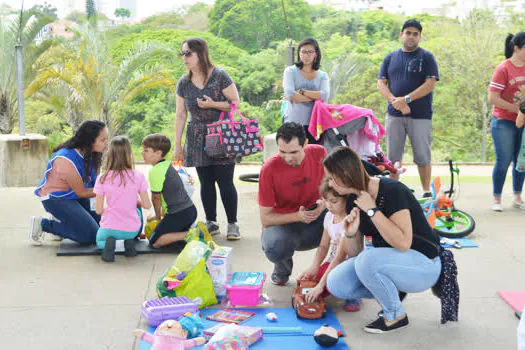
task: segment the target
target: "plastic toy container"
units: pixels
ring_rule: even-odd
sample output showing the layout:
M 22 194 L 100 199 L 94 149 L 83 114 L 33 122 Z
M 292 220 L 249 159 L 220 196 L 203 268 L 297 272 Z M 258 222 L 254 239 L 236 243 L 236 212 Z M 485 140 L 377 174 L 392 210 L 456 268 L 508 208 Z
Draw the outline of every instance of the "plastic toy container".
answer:
M 259 304 L 259 297 L 261 293 L 262 287 L 265 281 L 266 274 L 262 272 L 235 272 L 225 286 L 228 292 L 230 303 L 232 305 L 255 306 Z
M 164 298 L 145 301 L 142 305 L 141 310 L 142 314 L 150 326 L 157 326 L 163 322 L 171 319 L 176 320 L 188 312 L 195 313 L 199 310 L 196 304 L 192 300 L 187 297 L 174 297 L 172 298 Z

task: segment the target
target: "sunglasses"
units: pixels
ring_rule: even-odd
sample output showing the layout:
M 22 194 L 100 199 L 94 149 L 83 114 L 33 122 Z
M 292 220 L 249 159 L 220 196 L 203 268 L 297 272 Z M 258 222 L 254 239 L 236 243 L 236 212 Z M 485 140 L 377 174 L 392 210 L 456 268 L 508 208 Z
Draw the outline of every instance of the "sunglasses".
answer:
M 180 51 L 179 53 L 179 57 L 189 57 L 191 56 L 193 52 L 189 50 L 184 50 L 186 51 Z

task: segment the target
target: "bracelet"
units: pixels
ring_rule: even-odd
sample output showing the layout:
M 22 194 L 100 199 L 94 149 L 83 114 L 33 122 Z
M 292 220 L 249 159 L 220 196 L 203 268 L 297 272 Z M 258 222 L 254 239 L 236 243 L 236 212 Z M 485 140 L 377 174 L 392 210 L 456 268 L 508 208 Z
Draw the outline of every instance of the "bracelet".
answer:
M 346 238 L 350 238 L 348 239 L 355 238 L 357 235 L 357 233 L 356 233 L 352 235 L 347 235 L 346 232 L 344 234 Z

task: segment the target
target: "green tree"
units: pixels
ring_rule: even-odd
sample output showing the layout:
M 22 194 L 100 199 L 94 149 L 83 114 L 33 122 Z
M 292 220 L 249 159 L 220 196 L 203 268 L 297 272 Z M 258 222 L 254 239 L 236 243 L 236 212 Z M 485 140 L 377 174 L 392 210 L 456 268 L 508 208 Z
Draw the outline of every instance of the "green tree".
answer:
M 174 51 L 154 43 L 138 43 L 131 48 L 119 63 L 115 62 L 109 54 L 110 49 L 100 32 L 94 26 L 86 25 L 75 33 L 76 40 L 62 43 L 48 50 L 37 62 L 38 74 L 26 91 L 26 95 L 30 96 L 39 91 L 50 88 L 54 91 L 67 91 L 69 107 L 65 110 L 79 111 L 83 117 L 87 117 L 104 121 L 109 126 L 112 133 L 119 133 L 121 125 L 120 111 L 128 102 L 148 89 L 160 86 L 173 87 L 175 82 L 171 77 L 171 71 L 154 62 L 160 57 L 175 57 Z M 72 125 L 73 129 L 78 125 Z
M 274 99 L 279 99 L 282 92 L 282 80 L 284 64 L 283 52 L 279 52 L 274 49 L 266 49 L 256 54 L 250 55 L 246 55 L 240 58 L 238 63 L 239 71 L 239 81 L 237 85 L 241 96 L 252 105 L 257 106 L 261 106 L 264 102 Z
M 269 47 L 272 43 L 287 39 L 287 34 L 281 0 L 246 0 L 236 1 L 233 7 L 228 8 L 232 4 L 231 0 L 217 1 L 219 10 L 210 12 L 210 30 L 219 36 L 227 39 L 239 47 L 251 52 L 256 52 Z M 283 0 L 285 6 L 291 37 L 295 40 L 300 40 L 312 34 L 311 7 L 303 0 Z M 226 10 L 221 18 L 216 14 L 221 12 Z
M 23 13 L 21 20 L 19 16 L 14 22 L 6 23 L 0 16 L 0 63 L 0 100 L 0 133 L 4 134 L 11 133 L 18 110 L 17 106 L 16 83 L 15 45 L 19 37 L 23 48 L 24 74 L 25 84 L 33 78 L 34 74 L 33 67 L 29 62 L 34 62 L 43 51 L 49 46 L 49 42 L 45 42 L 39 45 L 35 44 L 34 40 L 37 35 L 52 19 L 48 17 L 42 17 L 30 23 L 29 20 L 33 13 L 31 10 Z M 20 27 L 21 33 L 18 32 Z
M 466 158 L 488 161 L 491 149 L 489 142 L 489 128 L 491 117 L 491 108 L 487 98 L 487 89 L 495 67 L 504 60 L 503 53 L 503 47 L 505 32 L 498 25 L 492 12 L 485 10 L 474 9 L 460 25 L 442 23 L 438 26 L 428 28 L 435 39 L 426 41 L 424 45 L 434 53 L 438 62 L 442 79 L 437 86 L 438 91 L 435 96 L 436 104 L 436 115 L 435 120 L 437 135 L 450 142 L 442 144 L 441 149 L 451 145 L 457 149 L 463 148 L 460 154 Z M 439 35 L 444 32 L 448 33 L 446 37 Z M 468 144 L 464 145 L 464 140 L 469 140 Z M 455 130 L 454 134 L 450 133 L 451 129 Z M 446 89 L 444 94 L 440 89 Z
M 95 3 L 95 1 L 93 0 L 86 0 L 86 17 L 88 21 L 90 21 L 95 18 L 96 18 L 97 14 Z
M 216 0 L 209 14 L 209 30 L 218 37 L 220 30 L 220 24 L 225 14 L 235 6 L 237 0 Z
M 183 14 L 184 23 L 180 27 L 180 29 L 187 30 L 193 30 L 203 32 L 209 31 L 209 14 L 213 7 L 207 4 L 203 3 L 198 3 L 184 9 L 184 16 Z
M 34 5 L 29 11 L 33 12 L 36 18 L 46 17 L 50 17 L 54 20 L 58 20 L 57 12 L 57 8 L 53 6 L 46 2 L 43 3 L 45 4 L 39 5 Z
M 163 29 L 167 28 L 178 29 L 184 22 L 183 18 L 178 12 L 173 11 L 171 12 L 167 12 L 148 17 L 141 23 L 144 25 L 149 26 L 153 29 Z
M 116 8 L 114 14 L 116 17 L 123 18 L 128 18 L 131 16 L 131 12 L 129 9 L 123 8 Z
M 192 31 L 188 31 L 167 29 L 161 30 L 145 30 L 139 33 L 126 36 L 112 46 L 111 55 L 119 63 L 133 45 L 139 42 L 147 42 L 158 43 L 166 46 L 177 52 L 180 50 L 183 40 L 190 37 L 198 36 L 206 40 L 209 46 L 211 57 L 214 63 L 227 71 L 232 77 L 237 84 L 238 82 L 238 70 L 237 61 L 241 56 L 246 55 L 246 52 L 234 46 L 225 39 L 219 38 L 210 33 L 204 33 Z M 178 79 L 186 70 L 182 60 L 177 60 L 172 66 L 174 72 L 173 75 Z M 162 62 L 163 58 L 159 58 L 159 62 Z
M 78 24 L 80 24 L 87 21 L 86 13 L 81 11 L 73 11 L 67 15 L 65 19 L 70 20 Z

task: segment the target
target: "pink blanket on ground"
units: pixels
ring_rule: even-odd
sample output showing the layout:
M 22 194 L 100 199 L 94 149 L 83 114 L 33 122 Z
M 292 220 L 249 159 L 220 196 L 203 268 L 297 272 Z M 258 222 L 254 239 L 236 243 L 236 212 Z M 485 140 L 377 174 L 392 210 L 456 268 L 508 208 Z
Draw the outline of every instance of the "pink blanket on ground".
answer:
M 349 104 L 333 105 L 327 104 L 318 99 L 314 105 L 308 130 L 317 140 L 325 130 L 336 128 L 351 121 L 361 117 L 366 117 L 368 120 L 362 132 L 364 132 L 369 140 L 373 141 L 377 145 L 379 145 L 379 141 L 385 135 L 385 130 L 374 114 L 372 110 L 354 106 Z
M 521 312 L 524 310 L 525 306 L 525 291 L 507 291 L 499 290 L 501 291 L 497 291 L 497 293 L 513 310 L 517 312 Z

